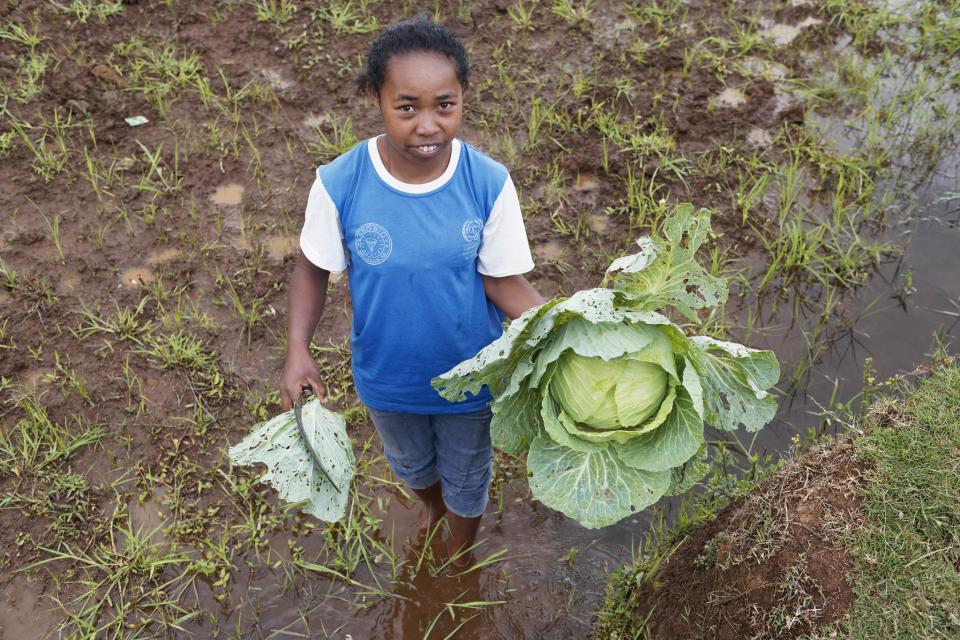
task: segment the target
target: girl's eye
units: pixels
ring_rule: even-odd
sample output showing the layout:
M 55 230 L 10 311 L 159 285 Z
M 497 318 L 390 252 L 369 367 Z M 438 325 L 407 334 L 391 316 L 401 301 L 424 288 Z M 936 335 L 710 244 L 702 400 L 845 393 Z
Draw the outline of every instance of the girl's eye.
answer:
M 449 109 L 455 107 L 454 103 L 450 102 L 443 102 L 439 105 L 441 109 Z
M 413 112 L 413 106 L 411 105 L 403 105 L 399 107 L 400 112 L 409 113 Z

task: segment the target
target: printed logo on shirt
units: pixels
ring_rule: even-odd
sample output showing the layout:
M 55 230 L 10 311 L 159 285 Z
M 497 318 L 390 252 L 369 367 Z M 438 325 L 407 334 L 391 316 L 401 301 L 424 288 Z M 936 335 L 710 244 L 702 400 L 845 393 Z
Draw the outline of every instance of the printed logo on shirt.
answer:
M 471 260 L 476 258 L 478 248 L 481 242 L 483 223 L 479 218 L 471 218 L 464 222 L 461 228 L 461 234 L 465 242 L 463 248 L 463 254 L 464 258 Z
M 392 239 L 388 231 L 381 225 L 374 223 L 366 223 L 359 228 L 355 234 L 356 252 L 365 263 L 372 265 L 378 265 L 386 261 L 392 253 Z
M 481 235 L 483 224 L 479 218 L 471 218 L 464 222 L 461 229 L 462 238 L 469 243 L 473 243 L 479 241 Z

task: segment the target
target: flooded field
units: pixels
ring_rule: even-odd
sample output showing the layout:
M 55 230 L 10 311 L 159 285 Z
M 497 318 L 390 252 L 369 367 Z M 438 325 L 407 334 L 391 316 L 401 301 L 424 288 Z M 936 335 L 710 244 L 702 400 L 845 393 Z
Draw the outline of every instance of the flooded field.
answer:
M 93 637 L 286 638 L 588 638 L 611 572 L 632 559 L 644 537 L 675 519 L 680 499 L 669 500 L 613 526 L 591 531 L 530 499 L 524 462 L 498 456 L 491 504 L 483 519 L 476 569 L 457 573 L 448 564 L 440 543 L 415 543 L 418 508 L 387 468 L 350 378 L 347 280 L 336 278 L 313 349 L 330 390 L 330 404 L 346 416 L 360 466 L 347 517 L 330 527 L 283 505 L 247 470 L 230 469 L 225 452 L 256 423 L 280 412 L 275 382 L 285 348 L 285 288 L 314 168 L 377 132 L 377 114 L 353 92 L 352 77 L 373 32 L 415 10 L 386 3 L 205 0 L 181 3 L 16 2 L 0 10 L 0 189 L 6 206 L 0 239 L 0 638 Z M 750 455 L 783 457 L 807 431 L 838 432 L 881 380 L 921 365 L 938 347 L 953 353 L 960 324 L 960 191 L 956 93 L 957 7 L 923 2 L 901 7 L 849 1 L 711 4 L 668 2 L 437 3 L 420 7 L 464 31 L 475 74 L 463 137 L 508 165 L 518 186 L 537 268 L 529 277 L 547 297 L 598 285 L 608 263 L 663 220 L 673 203 L 690 202 L 714 211 L 714 235 L 702 260 L 733 281 L 731 300 L 698 331 L 775 351 L 783 367 L 778 418 L 754 438 L 725 443 L 746 470 Z

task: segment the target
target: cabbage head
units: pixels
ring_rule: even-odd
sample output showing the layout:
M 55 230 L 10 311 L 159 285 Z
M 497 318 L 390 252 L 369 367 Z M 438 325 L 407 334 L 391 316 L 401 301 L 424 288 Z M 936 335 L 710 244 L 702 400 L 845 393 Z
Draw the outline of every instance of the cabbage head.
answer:
M 528 311 L 509 324 L 503 335 L 475 356 L 434 379 L 433 384 L 444 398 L 456 402 L 488 385 L 494 397 L 491 433 L 496 447 L 515 456 L 526 452 L 532 496 L 593 529 L 612 524 L 655 503 L 663 494 L 684 492 L 706 473 L 705 420 L 720 429 L 756 431 L 772 419 L 777 403 L 766 391 L 779 379 L 779 366 L 774 354 L 703 336 L 692 337 L 662 313 L 668 306 L 695 322 L 698 310 L 724 302 L 727 292 L 725 281 L 707 274 L 693 256 L 709 231 L 709 211 L 679 204 L 663 225 L 662 237 L 644 237 L 637 241 L 641 252 L 613 261 L 601 287 L 577 292 L 569 298 L 555 299 Z

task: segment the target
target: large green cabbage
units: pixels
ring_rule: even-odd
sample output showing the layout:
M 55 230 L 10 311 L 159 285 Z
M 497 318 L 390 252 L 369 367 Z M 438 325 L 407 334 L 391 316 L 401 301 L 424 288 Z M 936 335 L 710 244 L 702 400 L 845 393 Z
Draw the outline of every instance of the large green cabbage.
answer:
M 696 310 L 722 303 L 727 295 L 726 282 L 705 272 L 694 256 L 709 231 L 709 212 L 680 204 L 665 221 L 661 237 L 641 237 L 639 253 L 612 262 L 602 287 L 586 290 L 527 311 L 509 325 L 503 336 L 469 360 L 433 380 L 434 385 L 447 400 L 458 401 L 488 385 L 494 396 L 492 434 L 495 446 L 511 454 L 526 453 L 533 497 L 592 528 L 609 525 L 656 502 L 664 494 L 685 491 L 705 474 L 704 420 L 725 431 L 742 425 L 754 432 L 772 419 L 777 403 L 766 391 L 779 379 L 779 366 L 774 354 L 706 337 L 691 337 L 659 311 L 671 306 L 693 322 L 697 319 Z

